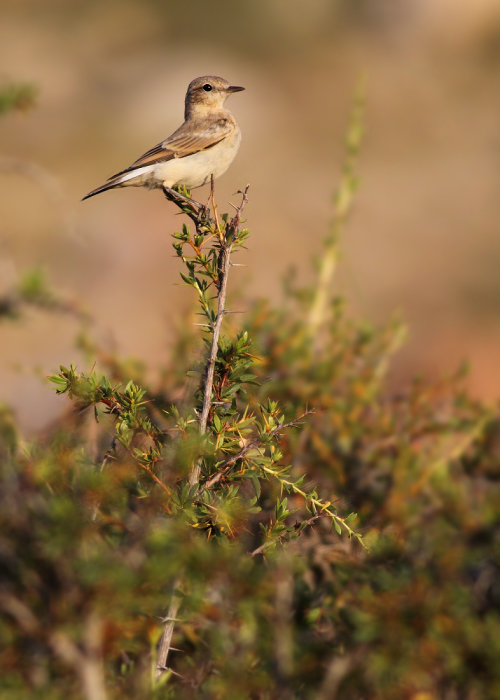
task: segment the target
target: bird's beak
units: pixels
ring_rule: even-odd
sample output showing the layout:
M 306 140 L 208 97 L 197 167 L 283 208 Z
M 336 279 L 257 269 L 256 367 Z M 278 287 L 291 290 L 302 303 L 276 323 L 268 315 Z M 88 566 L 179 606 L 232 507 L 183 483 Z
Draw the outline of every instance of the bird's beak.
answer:
M 246 89 L 244 87 L 236 86 L 229 86 L 226 90 L 228 93 L 232 93 L 242 91 Z

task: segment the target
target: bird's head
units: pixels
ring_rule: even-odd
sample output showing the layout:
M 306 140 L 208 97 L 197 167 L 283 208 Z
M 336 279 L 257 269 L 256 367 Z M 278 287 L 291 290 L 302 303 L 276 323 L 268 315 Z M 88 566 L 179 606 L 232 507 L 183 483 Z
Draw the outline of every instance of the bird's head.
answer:
M 234 86 L 224 79 L 216 76 L 203 76 L 195 79 L 191 82 L 186 93 L 185 106 L 185 115 L 186 119 L 193 116 L 204 116 L 209 113 L 218 110 L 222 108 L 227 97 L 232 93 L 244 90 L 244 87 Z

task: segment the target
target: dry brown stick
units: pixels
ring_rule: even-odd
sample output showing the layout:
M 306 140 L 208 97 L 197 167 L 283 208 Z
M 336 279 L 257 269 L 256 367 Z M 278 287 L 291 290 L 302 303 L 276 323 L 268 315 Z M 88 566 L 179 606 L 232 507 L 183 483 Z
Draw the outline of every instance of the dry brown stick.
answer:
M 162 619 L 165 625 L 158 647 L 155 674 L 155 679 L 157 683 L 168 670 L 167 663 L 169 652 L 171 648 L 171 642 L 179 608 L 181 602 L 181 598 L 176 591 L 182 584 L 182 577 L 180 574 L 175 580 L 173 586 L 173 591 L 166 617 Z M 193 222 L 198 233 L 202 233 L 202 224 L 210 225 L 211 221 L 208 209 L 203 205 L 169 188 L 162 188 L 166 198 L 176 204 Z
M 325 675 L 316 700 L 336 700 L 341 685 L 344 680 L 362 661 L 364 653 L 366 653 L 364 649 L 358 649 L 357 651 L 351 652 L 343 655 L 335 653 L 327 667 Z

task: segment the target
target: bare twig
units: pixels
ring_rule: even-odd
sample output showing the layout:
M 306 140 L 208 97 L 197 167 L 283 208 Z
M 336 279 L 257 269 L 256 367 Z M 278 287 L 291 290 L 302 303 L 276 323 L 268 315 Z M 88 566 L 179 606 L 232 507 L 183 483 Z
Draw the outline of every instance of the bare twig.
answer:
M 174 581 L 173 592 L 165 621 L 165 626 L 158 646 L 157 663 L 155 673 L 155 677 L 157 681 L 162 677 L 165 672 L 169 670 L 166 664 L 169 652 L 171 648 L 171 642 L 179 608 L 181 603 L 181 597 L 178 590 L 182 584 L 182 580 L 180 576 Z
M 211 180 L 211 185 L 210 200 L 212 207 L 215 223 L 216 230 L 220 240 L 222 240 L 223 236 L 219 223 L 217 207 L 214 196 L 214 178 L 212 173 Z
M 274 639 L 277 679 L 281 691 L 280 696 L 283 700 L 291 700 L 295 695 L 292 689 L 293 685 L 292 677 L 294 656 L 294 645 L 292 625 L 293 613 L 294 579 L 285 559 L 276 573 L 275 603 L 274 608 Z
M 316 700 L 335 700 L 338 696 L 338 692 L 345 678 L 359 665 L 362 655 L 362 649 L 342 655 L 336 654 L 329 663 L 321 686 Z

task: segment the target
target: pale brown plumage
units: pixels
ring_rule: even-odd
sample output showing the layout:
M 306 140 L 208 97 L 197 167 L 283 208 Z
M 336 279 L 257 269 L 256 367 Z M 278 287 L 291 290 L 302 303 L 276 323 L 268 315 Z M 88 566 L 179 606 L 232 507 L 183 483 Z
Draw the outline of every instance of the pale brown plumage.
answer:
M 217 177 L 225 171 L 235 155 L 239 145 L 240 137 L 239 127 L 232 114 L 222 106 L 229 94 L 245 89 L 240 87 L 232 86 L 224 79 L 213 76 L 203 76 L 192 81 L 188 88 L 185 103 L 185 121 L 172 135 L 145 153 L 130 166 L 109 178 L 108 182 L 87 194 L 85 199 L 112 188 L 128 186 L 145 186 L 150 188 L 183 185 L 192 188 L 205 184 L 212 174 Z M 168 165 L 169 161 L 179 160 L 183 161 Z

